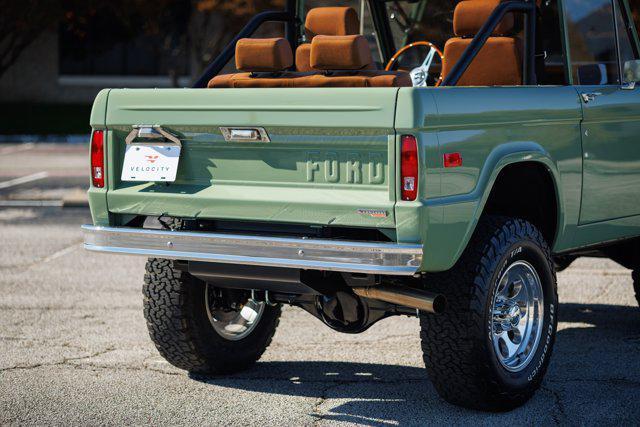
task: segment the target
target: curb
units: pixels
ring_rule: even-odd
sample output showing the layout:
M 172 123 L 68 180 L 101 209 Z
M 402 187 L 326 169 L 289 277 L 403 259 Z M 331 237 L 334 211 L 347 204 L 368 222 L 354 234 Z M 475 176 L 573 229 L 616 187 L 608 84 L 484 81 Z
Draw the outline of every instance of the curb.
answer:
M 62 207 L 65 208 L 88 208 L 89 204 L 87 199 L 63 199 L 62 202 Z
M 71 199 L 67 200 L 0 200 L 0 208 L 23 208 L 46 207 L 73 208 L 88 208 L 89 204 L 87 200 L 82 200 Z

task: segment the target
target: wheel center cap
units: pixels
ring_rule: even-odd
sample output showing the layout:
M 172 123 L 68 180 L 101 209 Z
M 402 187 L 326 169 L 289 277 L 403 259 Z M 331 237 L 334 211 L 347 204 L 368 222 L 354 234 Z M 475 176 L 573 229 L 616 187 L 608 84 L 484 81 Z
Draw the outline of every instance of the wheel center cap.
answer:
M 512 326 L 515 326 L 519 323 L 520 319 L 520 309 L 518 305 L 516 305 L 518 304 L 511 306 L 508 312 L 508 318 Z
M 520 308 L 517 303 L 512 303 L 507 305 L 506 305 L 501 309 L 499 314 L 496 319 L 498 323 L 504 331 L 508 331 L 517 326 L 520 321 L 521 313 Z

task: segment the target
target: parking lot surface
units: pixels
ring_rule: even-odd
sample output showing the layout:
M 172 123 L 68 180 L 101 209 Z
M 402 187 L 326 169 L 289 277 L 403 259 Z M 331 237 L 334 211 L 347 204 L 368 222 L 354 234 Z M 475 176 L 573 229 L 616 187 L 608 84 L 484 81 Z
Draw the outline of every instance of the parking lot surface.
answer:
M 608 260 L 581 258 L 559 276 L 559 330 L 553 359 L 543 387 L 527 405 L 506 414 L 488 414 L 457 408 L 441 401 L 425 375 L 419 343 L 419 322 L 414 318 L 398 317 L 382 321 L 363 334 L 351 336 L 331 331 L 302 310 L 286 307 L 273 342 L 259 363 L 247 372 L 227 377 L 194 378 L 164 362 L 149 339 L 143 317 L 141 288 L 144 260 L 133 257 L 99 255 L 83 251 L 79 225 L 91 221 L 87 208 L 35 207 L 13 205 L 0 209 L 0 424 L 110 424 L 305 425 L 318 424 L 411 425 L 425 424 L 584 425 L 638 424 L 640 420 L 640 312 L 633 294 L 630 272 Z M 0 200 L 19 199 L 17 192 L 33 197 L 74 191 L 86 179 L 82 175 L 84 148 L 67 153 L 71 166 L 66 173 L 53 163 L 66 160 L 59 149 L 32 162 L 25 151 L 0 153 L 0 183 L 46 170 L 51 176 L 34 182 L 0 190 Z M 18 156 L 24 156 L 25 168 L 4 169 Z

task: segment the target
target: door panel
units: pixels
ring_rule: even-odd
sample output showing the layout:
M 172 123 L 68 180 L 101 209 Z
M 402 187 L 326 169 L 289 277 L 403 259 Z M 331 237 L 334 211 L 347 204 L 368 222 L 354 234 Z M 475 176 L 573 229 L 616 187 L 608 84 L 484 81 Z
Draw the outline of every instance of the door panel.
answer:
M 583 196 L 580 223 L 583 224 L 636 215 L 640 215 L 640 89 L 623 90 L 618 87 L 603 87 L 579 87 L 580 93 L 599 93 L 593 100 L 583 104 L 584 118 L 582 127 L 583 155 Z
M 640 215 L 640 90 L 622 87 L 621 60 L 629 60 L 634 54 L 618 0 L 564 0 L 564 7 L 568 36 L 568 45 L 572 79 L 581 96 L 583 107 L 582 139 L 583 149 L 583 180 L 580 224 L 588 224 L 636 215 Z

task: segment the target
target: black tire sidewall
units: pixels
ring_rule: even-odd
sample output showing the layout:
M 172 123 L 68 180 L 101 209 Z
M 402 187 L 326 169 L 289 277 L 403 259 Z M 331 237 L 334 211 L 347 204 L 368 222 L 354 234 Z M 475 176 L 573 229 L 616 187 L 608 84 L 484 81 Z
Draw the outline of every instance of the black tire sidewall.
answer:
M 525 390 L 537 385 L 541 382 L 549 363 L 556 333 L 557 321 L 557 311 L 558 307 L 555 274 L 546 255 L 537 242 L 530 240 L 522 240 L 508 246 L 500 258 L 490 280 L 490 287 L 484 309 L 484 315 L 485 323 L 484 327 L 485 337 L 483 344 L 485 348 L 484 354 L 488 356 L 487 364 L 493 377 L 505 388 L 515 390 Z M 514 372 L 507 370 L 499 361 L 495 351 L 492 339 L 492 308 L 499 281 L 505 271 L 513 264 L 519 261 L 525 261 L 533 267 L 540 278 L 544 299 L 544 317 L 540 340 L 535 354 L 526 367 L 520 371 Z

